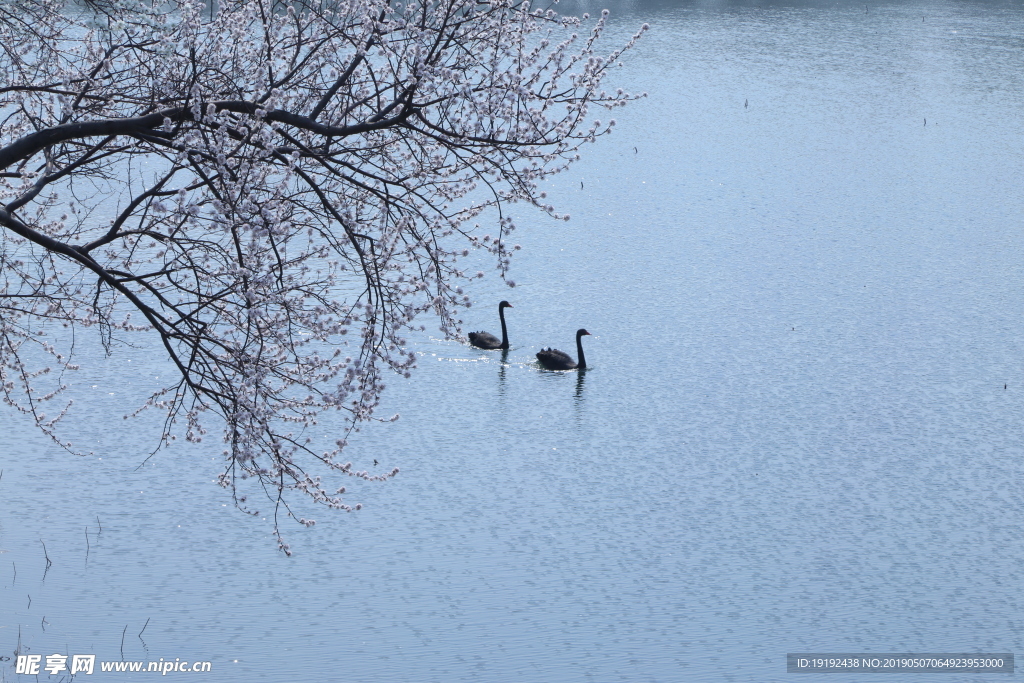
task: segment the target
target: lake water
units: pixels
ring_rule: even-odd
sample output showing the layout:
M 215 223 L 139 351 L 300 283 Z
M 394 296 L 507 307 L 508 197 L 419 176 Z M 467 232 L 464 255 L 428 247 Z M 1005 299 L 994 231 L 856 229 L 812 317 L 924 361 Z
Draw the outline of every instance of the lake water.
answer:
M 512 348 L 507 357 L 428 336 L 414 342 L 421 366 L 410 380 L 391 382 L 381 414 L 402 413 L 398 423 L 371 426 L 352 440 L 348 457 L 361 469 L 402 468 L 391 482 L 349 486 L 365 509 L 353 514 L 318 513 L 315 528 L 286 528 L 295 556 L 278 553 L 264 521 L 241 515 L 215 483 L 220 449 L 177 445 L 139 466 L 155 442 L 147 424 L 120 419 L 166 367 L 144 347 L 93 360 L 77 377 L 77 442 L 96 453 L 79 459 L 56 449 L 10 411 L 0 416 L 0 654 L 96 654 L 98 660 L 209 660 L 211 674 L 169 673 L 167 680 L 423 682 L 480 681 L 784 681 L 787 652 L 1024 652 L 1024 446 L 1024 190 L 1024 3 L 934 1 L 893 3 L 623 2 L 612 17 L 610 47 L 646 21 L 653 27 L 611 82 L 650 96 L 615 114 L 620 124 L 548 190 L 568 224 L 520 208 L 515 290 L 489 278 L 478 284 L 467 328 L 497 331 L 496 302 L 507 297 Z M 543 345 L 571 351 L 575 329 L 586 326 L 587 373 L 545 373 L 532 360 Z M 1006 674 L 918 675 L 919 683 L 1008 680 Z M 829 683 L 893 681 L 893 676 L 836 674 Z M 95 680 L 152 681 L 152 674 L 97 674 Z M 32 680 L 3 660 L 0 681 Z M 583 1 L 562 10 L 599 11 L 601 5 Z

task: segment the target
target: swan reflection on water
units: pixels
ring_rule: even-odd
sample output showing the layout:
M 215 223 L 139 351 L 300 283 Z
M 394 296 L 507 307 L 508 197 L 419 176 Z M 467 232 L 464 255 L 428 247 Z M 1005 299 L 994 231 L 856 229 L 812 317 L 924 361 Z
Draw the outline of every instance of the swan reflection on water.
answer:
M 504 397 L 506 394 L 506 377 L 507 369 L 509 365 L 508 360 L 509 349 L 502 349 L 498 374 L 498 393 L 500 397 Z
M 581 403 L 583 396 L 583 390 L 585 377 L 587 372 L 587 368 L 580 368 L 577 374 L 575 395 L 577 406 Z

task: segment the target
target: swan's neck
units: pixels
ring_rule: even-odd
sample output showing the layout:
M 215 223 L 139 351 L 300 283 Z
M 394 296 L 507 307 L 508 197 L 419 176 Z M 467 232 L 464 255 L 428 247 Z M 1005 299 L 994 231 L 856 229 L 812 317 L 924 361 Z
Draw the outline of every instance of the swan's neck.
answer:
M 577 369 L 586 369 L 586 363 L 582 345 L 582 335 L 577 334 L 576 340 L 578 359 Z
M 506 324 L 504 314 L 504 307 L 499 307 L 499 314 L 501 326 L 502 334 L 502 343 L 501 348 L 507 350 L 509 347 L 509 341 L 508 341 Z

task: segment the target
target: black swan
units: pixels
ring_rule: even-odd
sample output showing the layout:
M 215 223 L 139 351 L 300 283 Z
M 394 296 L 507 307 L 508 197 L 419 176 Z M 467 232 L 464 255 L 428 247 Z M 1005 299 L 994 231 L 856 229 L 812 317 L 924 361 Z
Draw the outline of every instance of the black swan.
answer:
M 562 351 L 549 348 L 541 350 L 536 356 L 541 365 L 548 369 L 557 370 L 586 369 L 586 365 L 581 340 L 582 336 L 591 334 L 586 329 L 579 329 L 576 334 L 576 343 L 579 362 L 574 362 L 570 356 Z
M 500 302 L 498 307 L 502 333 L 501 341 L 490 333 L 484 332 L 472 332 L 468 334 L 470 344 L 478 348 L 491 350 L 498 349 L 509 349 L 509 344 L 504 313 L 504 308 L 509 307 L 513 307 L 509 302 L 504 300 Z

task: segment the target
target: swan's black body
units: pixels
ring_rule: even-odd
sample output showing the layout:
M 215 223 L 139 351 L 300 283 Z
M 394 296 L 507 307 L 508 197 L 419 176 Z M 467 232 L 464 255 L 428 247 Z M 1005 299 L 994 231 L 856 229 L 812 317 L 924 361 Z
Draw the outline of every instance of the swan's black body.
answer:
M 509 344 L 504 313 L 504 308 L 513 307 L 508 301 L 501 301 L 499 304 L 499 314 L 502 332 L 502 338 L 500 340 L 490 333 L 484 332 L 471 332 L 468 336 L 471 345 L 475 346 L 482 349 L 492 350 L 499 349 L 509 349 Z
M 590 333 L 584 329 L 579 329 L 576 334 L 576 343 L 579 362 L 575 362 L 569 355 L 559 350 L 551 349 L 544 349 L 537 353 L 536 356 L 541 365 L 548 369 L 557 370 L 586 369 L 586 364 L 581 339 L 585 335 L 590 335 Z

